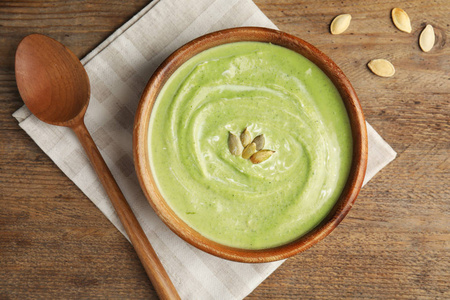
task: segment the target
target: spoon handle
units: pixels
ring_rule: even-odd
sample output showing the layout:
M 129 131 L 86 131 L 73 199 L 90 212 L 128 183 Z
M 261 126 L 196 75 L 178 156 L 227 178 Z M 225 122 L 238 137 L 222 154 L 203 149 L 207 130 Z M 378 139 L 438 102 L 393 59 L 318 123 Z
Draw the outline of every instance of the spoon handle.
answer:
M 151 281 L 157 292 L 158 296 L 162 299 L 180 299 L 179 295 L 146 236 L 134 214 L 117 184 L 94 142 L 85 125 L 83 119 L 71 127 L 75 133 L 86 152 L 88 157 L 112 203 L 126 232 L 140 259 Z

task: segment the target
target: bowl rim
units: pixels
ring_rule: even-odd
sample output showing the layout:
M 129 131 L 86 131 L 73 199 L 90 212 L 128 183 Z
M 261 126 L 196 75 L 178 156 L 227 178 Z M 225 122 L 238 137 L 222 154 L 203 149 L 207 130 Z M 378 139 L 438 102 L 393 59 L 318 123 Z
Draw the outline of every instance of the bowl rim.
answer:
M 148 201 L 158 216 L 171 230 L 188 243 L 210 254 L 230 260 L 249 263 L 259 263 L 275 261 L 290 257 L 311 247 L 332 232 L 348 213 L 356 199 L 362 186 L 367 165 L 368 151 L 368 143 L 366 125 L 360 102 L 350 82 L 338 66 L 328 57 L 314 46 L 299 38 L 281 31 L 259 27 L 239 27 L 214 32 L 204 35 L 189 42 L 172 53 L 155 71 L 148 82 L 142 94 L 135 117 L 133 136 L 133 151 L 136 173 L 142 189 Z M 151 171 L 147 149 L 148 125 L 154 103 L 162 87 L 175 70 L 191 57 L 203 51 L 215 46 L 242 41 L 266 42 L 282 46 L 301 54 L 317 65 L 332 81 L 338 90 L 344 103 L 350 120 L 353 142 L 353 154 L 350 172 L 345 186 L 338 200 L 331 211 L 313 230 L 291 242 L 277 247 L 257 250 L 242 249 L 226 246 L 210 240 L 191 228 L 175 214 L 159 192 Z

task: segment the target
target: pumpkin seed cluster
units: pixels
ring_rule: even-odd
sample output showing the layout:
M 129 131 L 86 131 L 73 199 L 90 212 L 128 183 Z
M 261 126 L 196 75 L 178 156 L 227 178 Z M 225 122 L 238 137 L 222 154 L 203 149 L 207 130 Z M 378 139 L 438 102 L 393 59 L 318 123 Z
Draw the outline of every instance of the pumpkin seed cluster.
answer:
M 376 75 L 383 77 L 392 77 L 395 73 L 395 69 L 392 63 L 385 59 L 372 59 L 368 64 L 368 68 Z M 393 8 L 391 12 L 392 21 L 397 28 L 402 32 L 411 33 L 412 29 L 411 21 L 408 14 L 402 8 Z M 419 45 L 423 52 L 429 52 L 434 46 L 436 38 L 433 26 L 429 24 L 422 30 L 419 39 Z M 340 14 L 333 19 L 330 25 L 330 30 L 331 34 L 336 35 L 341 34 L 349 28 L 352 17 L 350 14 Z
M 239 139 L 235 134 L 229 132 L 228 143 L 229 150 L 231 154 L 236 156 L 240 156 L 245 159 L 249 159 L 253 164 L 258 164 L 270 158 L 275 151 L 271 150 L 263 149 L 265 144 L 265 138 L 263 134 L 256 136 L 252 141 L 252 136 L 250 132 L 247 127 L 242 131 Z

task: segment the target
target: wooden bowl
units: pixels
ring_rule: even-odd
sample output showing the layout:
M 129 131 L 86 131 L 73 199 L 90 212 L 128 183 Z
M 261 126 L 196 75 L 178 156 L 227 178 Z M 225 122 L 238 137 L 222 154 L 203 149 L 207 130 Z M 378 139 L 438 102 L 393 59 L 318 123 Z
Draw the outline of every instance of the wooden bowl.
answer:
M 191 41 L 170 55 L 155 72 L 149 81 L 143 93 L 138 107 L 134 126 L 133 141 L 135 166 L 140 183 L 146 197 L 157 214 L 170 229 L 183 239 L 192 245 L 206 252 L 219 257 L 240 262 L 255 263 L 267 262 L 284 259 L 307 249 L 321 240 L 331 232 L 342 220 L 346 216 L 353 204 L 361 188 L 366 170 L 368 150 L 366 126 L 362 110 L 356 94 L 348 79 L 333 61 L 312 45 L 296 37 L 283 32 L 264 28 L 252 27 L 243 27 L 224 30 L 208 34 Z M 345 187 L 339 199 L 331 211 L 323 221 L 310 232 L 294 241 L 284 245 L 273 248 L 257 250 L 240 249 L 222 245 L 206 238 L 190 227 L 175 214 L 161 195 L 156 185 L 151 170 L 148 157 L 147 141 L 149 121 L 153 106 L 161 89 L 174 71 L 190 58 L 203 51 L 215 46 L 240 41 L 247 41 L 268 42 L 285 47 L 299 53 L 317 65 L 332 81 L 337 88 L 344 102 L 350 121 L 353 140 L 353 156 L 351 170 Z

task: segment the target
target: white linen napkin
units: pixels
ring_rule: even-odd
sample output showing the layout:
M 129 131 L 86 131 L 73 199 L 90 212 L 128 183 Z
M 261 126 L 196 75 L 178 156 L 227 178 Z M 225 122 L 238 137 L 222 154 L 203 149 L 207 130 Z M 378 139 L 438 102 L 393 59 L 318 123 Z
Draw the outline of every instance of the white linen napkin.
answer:
M 176 0 L 159 0 L 151 3 L 114 33 L 82 60 L 90 79 L 91 87 L 91 99 L 86 115 L 86 124 L 103 156 L 161 260 L 182 299 L 243 299 L 280 265 L 283 261 L 261 264 L 247 264 L 228 261 L 207 254 L 189 245 L 169 230 L 153 211 L 141 191 L 134 169 L 132 153 L 132 135 L 134 115 L 142 92 L 150 76 L 162 61 L 172 52 L 185 43 L 206 33 L 226 28 L 246 26 L 276 27 L 258 8 L 251 0 L 185 0 L 181 3 Z M 80 188 L 125 236 L 124 230 L 109 200 L 75 136 L 70 129 L 45 124 L 32 115 L 25 106 L 13 114 L 19 124 L 68 177 Z M 369 144 L 369 159 L 365 183 L 396 157 L 396 153 L 368 124 Z

